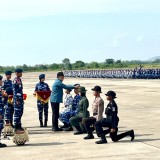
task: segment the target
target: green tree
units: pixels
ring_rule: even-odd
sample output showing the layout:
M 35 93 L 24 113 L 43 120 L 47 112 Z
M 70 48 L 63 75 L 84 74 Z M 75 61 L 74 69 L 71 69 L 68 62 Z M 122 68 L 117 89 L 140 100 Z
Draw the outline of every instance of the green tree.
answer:
M 73 65 L 74 68 L 77 69 L 81 69 L 85 67 L 85 63 L 84 62 L 79 60 L 80 61 L 76 61 Z
M 63 68 L 65 70 L 71 70 L 72 68 L 72 66 L 69 59 L 67 58 L 66 58 L 62 60 Z

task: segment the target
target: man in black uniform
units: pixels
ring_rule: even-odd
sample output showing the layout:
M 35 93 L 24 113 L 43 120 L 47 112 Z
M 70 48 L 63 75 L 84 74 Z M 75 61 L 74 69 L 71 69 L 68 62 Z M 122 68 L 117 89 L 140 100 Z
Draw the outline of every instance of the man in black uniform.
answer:
M 107 141 L 105 135 L 109 133 L 110 133 L 110 136 L 113 142 L 116 142 L 123 138 L 127 136 L 129 136 L 131 137 L 131 141 L 133 141 L 135 136 L 134 135 L 134 131 L 132 130 L 126 132 L 121 134 L 117 135 L 118 129 L 118 125 L 119 119 L 117 115 L 118 113 L 118 108 L 116 102 L 113 100 L 118 97 L 116 97 L 116 93 L 113 91 L 108 91 L 107 94 L 105 94 L 109 103 L 106 108 L 105 111 L 105 113 L 107 117 L 102 119 L 101 121 L 97 121 L 95 124 L 96 131 L 98 136 L 101 137 L 101 140 L 96 142 L 96 144 L 100 144 L 107 143 Z M 104 131 L 102 127 L 107 127 L 110 128 Z

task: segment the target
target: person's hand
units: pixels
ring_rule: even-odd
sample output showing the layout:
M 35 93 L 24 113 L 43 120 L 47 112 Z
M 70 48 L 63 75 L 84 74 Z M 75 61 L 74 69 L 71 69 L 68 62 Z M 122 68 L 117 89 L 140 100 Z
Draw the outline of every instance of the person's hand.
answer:
M 113 133 L 117 130 L 113 129 L 110 129 L 112 130 L 109 132 Z
M 19 105 L 20 105 L 20 101 L 16 101 L 16 104 Z
M 36 93 L 34 91 L 33 95 L 36 96 Z

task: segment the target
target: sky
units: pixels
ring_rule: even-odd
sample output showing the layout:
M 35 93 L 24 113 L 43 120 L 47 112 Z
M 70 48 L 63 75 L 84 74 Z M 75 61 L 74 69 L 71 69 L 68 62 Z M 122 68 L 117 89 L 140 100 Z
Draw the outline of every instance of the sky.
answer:
M 26 65 L 44 64 L 61 63 L 64 58 L 69 58 L 72 64 L 79 59 L 85 62 L 90 62 L 95 61 L 102 62 L 109 58 L 125 60 L 147 60 L 155 56 L 160 56 L 160 19 L 159 21 L 160 13 L 160 0 L 0 0 L 0 66 L 17 65 L 28 64 Z

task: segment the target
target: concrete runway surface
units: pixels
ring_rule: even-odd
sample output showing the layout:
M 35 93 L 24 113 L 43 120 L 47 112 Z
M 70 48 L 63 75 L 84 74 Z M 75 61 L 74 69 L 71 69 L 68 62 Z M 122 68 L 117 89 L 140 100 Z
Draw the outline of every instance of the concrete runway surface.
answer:
M 72 132 L 62 132 L 56 133 L 51 131 L 51 106 L 49 109 L 49 121 L 48 128 L 39 128 L 38 113 L 36 105 L 36 99 L 33 95 L 35 84 L 39 81 L 38 77 L 40 73 L 24 73 L 22 78 L 24 86 L 24 93 L 28 93 L 28 97 L 25 103 L 25 107 L 22 122 L 23 126 L 28 128 L 30 141 L 23 146 L 16 146 L 12 141 L 12 136 L 10 141 L 6 140 L 1 142 L 7 143 L 8 147 L 0 149 L 0 160 L 92 160 L 105 160 L 109 159 L 114 160 L 133 160 L 137 159 L 152 160 L 160 160 L 160 80 L 131 80 L 123 79 L 125 80 L 107 79 L 70 79 L 68 78 L 64 80 L 64 84 L 72 84 L 79 83 L 83 86 L 85 86 L 88 91 L 87 96 L 90 102 L 89 110 L 91 111 L 92 103 L 94 99 L 91 89 L 96 85 L 100 85 L 102 88 L 102 98 L 104 99 L 106 107 L 107 103 L 104 93 L 110 90 L 116 91 L 118 99 L 116 99 L 119 109 L 119 115 L 120 119 L 119 128 L 119 132 L 123 132 L 127 130 L 134 129 L 136 134 L 135 141 L 130 142 L 130 138 L 126 138 L 114 144 L 107 135 L 108 144 L 96 145 L 95 141 L 99 139 L 95 133 L 95 139 L 87 141 L 82 140 L 85 135 L 74 136 Z M 46 72 L 46 81 L 51 87 L 57 75 L 53 72 Z

